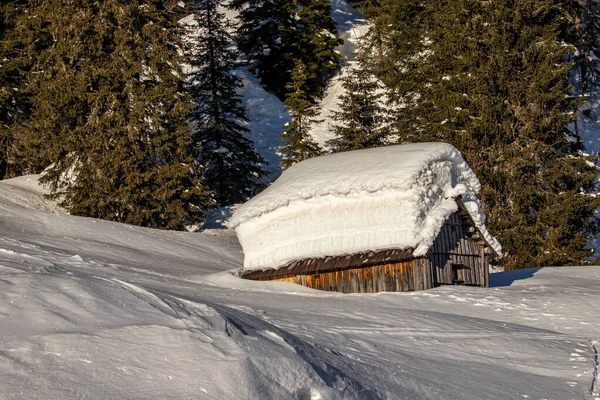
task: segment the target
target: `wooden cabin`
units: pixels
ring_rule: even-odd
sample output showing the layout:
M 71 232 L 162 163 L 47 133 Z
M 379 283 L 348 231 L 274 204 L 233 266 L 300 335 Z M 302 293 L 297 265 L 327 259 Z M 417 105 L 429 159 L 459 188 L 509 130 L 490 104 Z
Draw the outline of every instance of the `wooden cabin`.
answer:
M 460 211 L 451 214 L 425 256 L 413 257 L 413 249 L 394 249 L 333 257 L 303 259 L 291 262 L 281 268 L 250 271 L 241 276 L 245 279 L 260 280 L 272 280 L 290 282 L 321 290 L 348 293 L 372 293 L 384 291 L 411 291 L 428 289 L 444 285 L 463 285 L 489 287 L 489 260 L 498 256 L 495 250 L 485 241 L 460 199 L 456 199 Z
M 348 293 L 371 293 L 385 291 L 408 291 L 423 290 L 445 285 L 465 285 L 489 287 L 489 260 L 499 256 L 500 246 L 483 225 L 483 215 L 476 197 L 480 187 L 477 179 L 454 147 L 443 143 L 426 143 L 335 154 L 304 161 L 289 169 L 270 188 L 238 209 L 232 220 L 245 254 L 243 279 L 292 282 L 315 289 Z

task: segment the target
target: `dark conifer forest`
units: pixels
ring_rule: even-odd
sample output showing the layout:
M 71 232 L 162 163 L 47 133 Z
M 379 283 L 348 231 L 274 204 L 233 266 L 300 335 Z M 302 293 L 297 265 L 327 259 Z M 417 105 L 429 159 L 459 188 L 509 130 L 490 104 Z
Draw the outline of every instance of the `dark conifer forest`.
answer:
M 600 94 L 600 0 L 513 0 L 491 1 L 469 0 L 353 0 L 352 5 L 364 15 L 370 27 L 351 60 L 344 59 L 329 0 L 196 0 L 191 2 L 122 0 L 7 0 L 0 4 L 0 179 L 43 172 L 42 182 L 71 214 L 157 228 L 178 229 L 201 224 L 208 209 L 245 202 L 269 183 L 265 160 L 256 149 L 240 93 L 242 82 L 236 72 L 242 66 L 254 74 L 265 88 L 283 102 L 292 120 L 280 129 L 282 168 L 325 153 L 417 142 L 449 142 L 457 148 L 482 182 L 481 198 L 489 231 L 501 241 L 505 255 L 499 262 L 505 269 L 585 264 L 593 254 L 588 242 L 599 233 L 596 154 L 586 154 L 577 124 L 590 117 L 589 103 Z M 342 106 L 331 117 L 332 140 L 322 146 L 311 135 L 311 127 L 319 121 L 321 101 L 334 74 L 343 74 Z M 177 22 L 187 14 L 193 14 L 192 25 Z

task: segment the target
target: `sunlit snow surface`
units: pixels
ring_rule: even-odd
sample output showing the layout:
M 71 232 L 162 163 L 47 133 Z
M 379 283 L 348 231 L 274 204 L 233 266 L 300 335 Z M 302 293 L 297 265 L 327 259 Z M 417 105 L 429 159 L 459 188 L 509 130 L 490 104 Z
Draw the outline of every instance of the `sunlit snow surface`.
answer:
M 5 182 L 1 182 L 0 197 L 0 399 L 189 399 L 504 399 L 509 398 L 600 399 L 596 373 L 600 328 L 600 268 L 561 268 L 492 274 L 493 288 L 444 287 L 422 292 L 344 295 L 316 291 L 287 283 L 265 283 L 241 280 L 226 271 L 240 269 L 242 257 L 235 235 L 222 231 L 219 235 L 157 231 L 34 210 L 40 192 L 32 189 L 26 202 L 22 191 L 13 204 Z

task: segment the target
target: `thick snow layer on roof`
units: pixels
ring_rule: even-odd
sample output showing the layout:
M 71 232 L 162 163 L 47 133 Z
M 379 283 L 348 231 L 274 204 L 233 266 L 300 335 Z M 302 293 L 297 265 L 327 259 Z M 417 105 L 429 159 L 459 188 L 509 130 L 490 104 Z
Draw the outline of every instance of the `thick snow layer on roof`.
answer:
M 315 158 L 298 163 L 283 173 L 279 179 L 263 192 L 237 209 L 228 225 L 236 230 L 245 254 L 244 266 L 248 269 L 275 268 L 297 259 L 333 256 L 394 248 L 413 248 L 415 256 L 424 255 L 430 247 L 446 219 L 457 210 L 456 197 L 461 196 L 476 225 L 490 245 L 500 254 L 501 249 L 499 244 L 488 232 L 484 225 L 485 218 L 476 196 L 480 189 L 480 182 L 454 146 L 443 143 L 421 143 L 340 153 Z

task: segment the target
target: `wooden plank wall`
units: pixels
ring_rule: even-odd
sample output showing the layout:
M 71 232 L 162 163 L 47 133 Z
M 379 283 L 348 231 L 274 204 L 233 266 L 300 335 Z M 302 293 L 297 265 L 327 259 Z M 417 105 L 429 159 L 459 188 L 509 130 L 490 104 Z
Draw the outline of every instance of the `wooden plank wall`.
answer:
M 488 258 L 481 245 L 470 238 L 461 219 L 457 214 L 453 214 L 442 228 L 440 233 L 436 239 L 427 258 L 426 263 L 433 272 L 434 286 L 458 284 L 485 286 L 490 285 L 486 278 L 486 271 L 488 267 Z M 453 265 L 456 270 L 456 278 L 453 280 Z M 485 258 L 482 260 L 482 253 Z
M 346 293 L 372 293 L 384 291 L 406 291 L 421 290 L 433 287 L 433 275 L 425 269 L 424 259 L 415 259 L 409 261 L 362 268 L 349 269 L 305 275 L 297 275 L 279 278 L 275 280 L 291 282 L 316 289 L 328 291 L 336 291 Z

